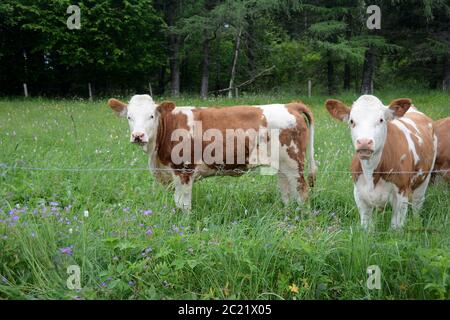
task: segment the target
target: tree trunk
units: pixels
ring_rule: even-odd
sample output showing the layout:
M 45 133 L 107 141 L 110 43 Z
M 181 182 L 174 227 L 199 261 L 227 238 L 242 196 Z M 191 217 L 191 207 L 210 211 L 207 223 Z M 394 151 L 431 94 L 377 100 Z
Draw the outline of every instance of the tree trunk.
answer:
M 158 85 L 157 94 L 163 94 L 165 90 L 166 82 L 165 78 L 166 70 L 166 66 L 161 66 L 158 73 Z
M 350 65 L 348 61 L 346 61 L 344 67 L 344 84 L 343 88 L 345 91 L 349 91 L 351 87 L 351 72 Z
M 335 78 L 334 80 L 335 75 L 334 70 L 334 61 L 332 60 L 332 56 L 330 52 L 328 52 L 327 55 L 327 73 L 328 91 L 329 95 L 333 95 L 336 93 L 335 82 Z
M 202 99 L 206 99 L 208 94 L 209 82 L 209 67 L 210 43 L 210 39 L 206 39 L 203 43 L 203 53 L 202 72 L 202 76 L 201 85 L 200 96 Z
M 447 92 L 450 92 L 450 55 L 448 54 L 444 56 L 443 71 L 443 90 Z
M 179 51 L 179 37 L 171 34 L 170 38 L 170 42 L 171 52 L 170 61 L 171 83 L 171 95 L 175 97 L 179 95 L 180 91 L 180 74 Z
M 233 93 L 234 87 L 233 89 L 235 79 L 236 71 L 236 67 L 240 49 L 240 45 L 242 32 L 242 27 L 240 27 L 238 33 L 236 37 L 236 42 L 233 60 L 229 85 L 230 90 L 228 92 L 228 96 L 230 99 L 233 95 Z
M 250 75 L 254 75 L 256 73 L 255 52 L 256 46 L 255 41 L 255 37 L 256 31 L 254 21 L 252 17 L 247 17 L 247 26 L 245 40 L 246 47 L 245 50 L 247 58 L 248 66 L 248 68 Z
M 169 66 L 170 70 L 171 92 L 171 96 L 178 96 L 180 92 L 180 70 L 179 53 L 181 44 L 181 40 L 179 35 L 170 32 L 168 39 L 169 45 Z M 164 4 L 167 17 L 167 22 L 169 26 L 174 26 L 177 19 L 178 15 L 181 10 L 181 1 L 176 0 L 174 1 L 168 1 Z
M 375 68 L 375 48 L 371 46 L 366 50 L 365 54 L 363 70 L 362 81 L 361 90 L 361 94 L 372 94 L 372 85 Z

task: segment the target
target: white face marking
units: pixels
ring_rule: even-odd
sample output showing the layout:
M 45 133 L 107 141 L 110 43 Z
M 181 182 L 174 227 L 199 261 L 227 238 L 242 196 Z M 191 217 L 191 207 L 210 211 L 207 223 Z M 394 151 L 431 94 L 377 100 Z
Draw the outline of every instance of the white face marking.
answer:
M 397 120 L 393 120 L 392 123 L 398 127 L 401 130 L 405 137 L 407 141 L 409 150 L 412 152 L 414 159 L 414 163 L 416 164 L 419 162 L 420 158 L 417 153 L 414 142 L 413 141 L 411 136 L 412 134 L 408 129 L 401 121 Z
M 263 115 L 265 116 L 267 123 L 267 129 L 285 129 L 295 127 L 297 123 L 295 116 L 288 112 L 287 107 L 283 104 L 274 104 L 270 105 L 265 105 L 255 106 L 263 110 Z
M 357 141 L 367 140 L 371 140 L 373 144 L 372 147 L 374 153 L 381 151 L 384 145 L 387 135 L 387 122 L 392 112 L 386 107 L 382 103 L 379 99 L 374 96 L 368 95 L 363 95 L 353 104 L 349 118 L 349 123 L 352 139 L 355 149 L 357 149 Z
M 143 134 L 142 142 L 147 143 L 155 137 L 157 128 L 156 116 L 156 108 L 157 106 L 153 100 L 149 95 L 134 95 L 131 99 L 128 105 L 127 110 L 127 117 L 129 124 L 131 134 L 130 141 L 133 142 L 133 134 Z

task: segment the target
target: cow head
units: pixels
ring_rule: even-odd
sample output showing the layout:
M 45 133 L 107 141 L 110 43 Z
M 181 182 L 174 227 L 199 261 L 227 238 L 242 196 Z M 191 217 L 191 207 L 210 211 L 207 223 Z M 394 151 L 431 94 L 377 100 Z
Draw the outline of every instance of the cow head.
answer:
M 380 100 L 374 96 L 368 95 L 363 95 L 354 102 L 350 109 L 340 101 L 332 99 L 326 101 L 326 107 L 329 113 L 335 118 L 341 121 L 348 123 L 351 133 L 353 144 L 360 160 L 368 160 L 374 155 L 382 151 L 386 140 L 387 132 L 387 123 L 395 118 L 402 117 L 407 111 L 413 102 L 409 99 L 397 99 L 391 102 L 389 106 L 384 106 Z
M 163 112 L 172 111 L 176 106 L 171 102 L 164 102 L 158 105 L 154 102 L 151 96 L 147 95 L 134 95 L 128 104 L 126 104 L 114 98 L 108 100 L 108 105 L 118 116 L 127 117 L 131 133 L 130 140 L 132 143 L 136 143 L 142 146 L 146 145 L 148 142 L 153 140 L 156 136 L 159 118 Z

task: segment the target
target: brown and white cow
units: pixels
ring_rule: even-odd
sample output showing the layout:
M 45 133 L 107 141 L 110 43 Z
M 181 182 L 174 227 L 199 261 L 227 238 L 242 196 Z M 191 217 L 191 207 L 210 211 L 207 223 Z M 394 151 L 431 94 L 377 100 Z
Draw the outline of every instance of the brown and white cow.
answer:
M 450 183 L 450 117 L 448 117 L 434 122 L 435 132 L 438 140 L 437 155 L 435 165 L 435 171 L 442 171 L 437 174 L 443 176 Z
M 313 144 L 314 132 L 313 115 L 305 105 L 299 102 L 280 104 L 253 106 L 237 106 L 218 108 L 177 107 L 171 102 L 156 104 L 149 95 L 134 95 L 128 104 L 115 99 L 109 99 L 108 104 L 119 116 L 127 116 L 131 134 L 130 141 L 142 146 L 149 156 L 149 167 L 158 181 L 164 184 L 174 184 L 175 190 L 174 198 L 177 207 L 190 210 L 193 179 L 214 175 L 238 175 L 252 168 L 262 165 L 273 165 L 276 160 L 279 184 L 283 202 L 288 203 L 290 199 L 302 202 L 307 199 L 308 189 L 304 176 L 304 163 L 307 147 L 309 155 L 309 181 L 312 186 L 315 176 L 314 148 Z M 260 151 L 270 148 L 269 152 L 265 153 Z
M 326 100 L 326 108 L 334 118 L 348 123 L 350 129 L 355 152 L 351 167 L 354 183 L 354 196 L 360 215 L 362 227 L 368 228 L 371 224 L 373 208 L 384 207 L 386 203 L 391 202 L 393 213 L 390 226 L 395 229 L 404 226 L 408 207 L 408 201 L 412 201 L 413 212 L 416 213 L 421 209 L 436 157 L 437 139 L 434 133 L 433 122 L 430 118 L 413 107 L 411 99 L 395 99 L 387 108 L 377 97 L 370 95 L 363 95 L 354 102 L 351 109 L 338 100 Z

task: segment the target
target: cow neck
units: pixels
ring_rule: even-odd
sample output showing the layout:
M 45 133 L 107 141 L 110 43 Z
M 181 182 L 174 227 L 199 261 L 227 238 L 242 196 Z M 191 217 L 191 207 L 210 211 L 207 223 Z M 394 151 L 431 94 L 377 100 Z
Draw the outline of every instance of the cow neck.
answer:
M 382 150 L 377 153 L 373 155 L 370 160 L 359 160 L 361 165 L 362 173 L 369 184 L 370 188 L 373 189 L 374 187 L 374 172 L 378 171 L 377 168 L 379 168 L 381 163 L 382 154 Z
M 160 159 L 160 152 L 163 141 L 165 141 L 164 137 L 165 135 L 166 121 L 164 114 L 160 114 L 158 124 L 156 137 L 156 141 L 154 141 L 153 152 L 153 157 L 158 157 L 156 158 Z

